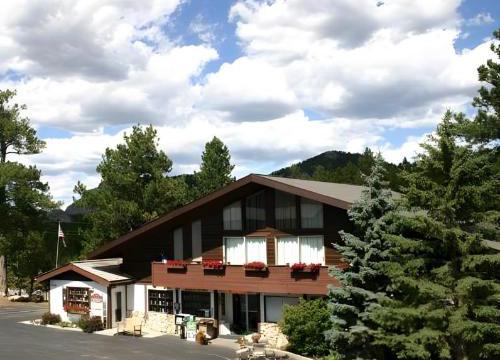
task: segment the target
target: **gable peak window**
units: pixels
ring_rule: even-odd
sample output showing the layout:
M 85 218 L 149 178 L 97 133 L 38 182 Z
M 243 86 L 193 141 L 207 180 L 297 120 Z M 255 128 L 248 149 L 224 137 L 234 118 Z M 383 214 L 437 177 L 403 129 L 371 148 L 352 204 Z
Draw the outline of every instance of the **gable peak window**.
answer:
M 275 191 L 275 218 L 276 228 L 286 230 L 295 229 L 297 224 L 296 221 L 296 199 L 295 195 L 279 191 Z
M 265 210 L 265 191 L 260 191 L 246 198 L 246 230 L 251 231 L 264 228 L 265 226 L 266 215 Z
M 224 230 L 242 230 L 242 222 L 241 205 L 241 201 L 237 201 L 223 208 L 223 226 Z
M 301 210 L 300 208 L 301 216 L 301 227 L 304 229 L 319 229 L 323 228 L 323 205 L 322 203 L 304 198 L 301 198 Z

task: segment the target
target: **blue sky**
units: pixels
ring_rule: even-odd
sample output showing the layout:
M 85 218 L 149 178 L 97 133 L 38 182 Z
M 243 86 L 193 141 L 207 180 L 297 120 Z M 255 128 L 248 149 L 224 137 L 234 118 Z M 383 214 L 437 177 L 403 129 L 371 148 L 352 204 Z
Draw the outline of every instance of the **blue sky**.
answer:
M 416 155 L 424 135 L 432 131 L 446 109 L 473 113 L 470 102 L 479 85 L 475 68 L 491 56 L 488 46 L 492 31 L 499 26 L 500 2 L 492 0 L 386 0 L 379 7 L 374 0 L 261 1 L 197 0 L 146 0 L 119 6 L 110 1 L 98 2 L 50 0 L 41 5 L 25 0 L 10 1 L 0 18 L 0 87 L 18 90 L 18 101 L 28 105 L 26 113 L 47 143 L 45 153 L 20 160 L 40 167 L 56 198 L 69 204 L 73 186 L 79 180 L 93 187 L 100 181 L 95 169 L 105 148 L 116 145 L 133 124 L 153 124 L 159 131 L 161 148 L 174 160 L 174 173 L 191 172 L 197 169 L 204 144 L 213 136 L 219 136 L 231 149 L 237 177 L 253 172 L 265 173 L 327 150 L 362 151 L 365 146 L 381 151 L 387 160 L 394 162 Z

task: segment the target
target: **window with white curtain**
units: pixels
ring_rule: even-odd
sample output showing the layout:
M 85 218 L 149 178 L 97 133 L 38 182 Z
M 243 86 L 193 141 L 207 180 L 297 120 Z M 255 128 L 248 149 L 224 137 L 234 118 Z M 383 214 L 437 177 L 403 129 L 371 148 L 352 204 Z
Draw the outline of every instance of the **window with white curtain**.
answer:
M 174 246 L 174 259 L 178 260 L 182 260 L 183 258 L 183 233 L 182 228 L 178 228 L 173 231 Z
M 245 264 L 245 237 L 225 237 L 225 262 L 235 265 L 241 265 Z
M 318 264 L 316 263 L 325 264 L 324 253 L 324 243 L 323 236 L 304 236 L 296 237 L 288 236 L 286 237 L 281 237 L 277 238 L 277 265 L 295 264 L 300 262 L 308 264 L 313 263 Z
M 267 263 L 266 238 L 262 237 L 245 237 L 246 245 L 246 261 L 247 263 L 251 262 L 256 261 Z
M 277 265 L 281 265 L 292 264 L 300 262 L 300 256 L 299 237 L 279 237 L 277 240 Z
M 277 322 L 281 320 L 283 311 L 284 305 L 295 305 L 299 303 L 299 297 L 271 296 L 265 296 L 265 322 Z
M 279 191 L 275 191 L 275 220 L 277 229 L 296 229 L 296 202 L 295 195 Z
M 191 228 L 192 242 L 192 259 L 195 259 L 201 257 L 202 253 L 202 246 L 201 225 L 201 220 L 197 220 L 197 221 L 192 222 Z
M 301 262 L 305 263 L 324 264 L 324 242 L 322 236 L 302 236 L 299 238 L 300 246 L 300 254 Z
M 260 229 L 265 227 L 265 215 L 266 217 L 265 208 L 265 191 L 260 191 L 246 198 L 246 230 L 252 231 L 255 230 Z
M 237 201 L 227 206 L 223 210 L 223 224 L 224 230 L 241 230 L 242 228 L 241 202 Z
M 301 198 L 301 227 L 305 229 L 310 228 L 323 228 L 323 204 L 309 199 Z
M 234 265 L 243 265 L 243 264 L 255 261 L 259 261 L 267 263 L 267 253 L 266 238 L 262 237 L 224 237 L 225 255 L 225 262 Z

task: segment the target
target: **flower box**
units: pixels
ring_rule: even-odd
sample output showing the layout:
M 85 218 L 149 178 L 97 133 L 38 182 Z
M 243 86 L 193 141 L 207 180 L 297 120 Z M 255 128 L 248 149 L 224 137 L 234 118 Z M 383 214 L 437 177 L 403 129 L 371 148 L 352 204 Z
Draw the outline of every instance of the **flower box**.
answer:
M 291 266 L 291 271 L 294 273 L 303 272 L 316 273 L 320 272 L 321 264 L 315 264 L 311 263 L 311 264 L 300 263 L 296 263 Z
M 253 261 L 255 262 L 251 262 L 244 265 L 245 271 L 251 271 L 262 272 L 267 271 L 267 267 L 265 263 L 257 261 Z
M 166 267 L 167 265 L 167 269 L 186 269 L 187 265 L 184 261 L 180 260 L 167 260 Z
M 73 305 L 64 305 L 64 310 L 68 313 L 75 314 L 79 314 L 83 315 L 85 314 L 89 314 L 90 310 L 88 307 Z
M 202 266 L 204 270 L 224 270 L 225 265 L 223 263 L 221 260 L 203 260 L 202 262 Z

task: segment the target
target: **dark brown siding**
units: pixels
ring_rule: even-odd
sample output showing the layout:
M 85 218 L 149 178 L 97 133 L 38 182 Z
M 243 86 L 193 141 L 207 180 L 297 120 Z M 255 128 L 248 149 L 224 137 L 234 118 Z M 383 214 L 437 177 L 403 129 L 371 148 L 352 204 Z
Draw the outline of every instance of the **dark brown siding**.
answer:
M 222 245 L 224 236 L 242 236 L 248 234 L 248 230 L 234 231 L 223 231 L 223 208 L 236 201 L 241 201 L 244 210 L 244 198 L 258 191 L 265 190 L 266 216 L 266 227 L 275 227 L 275 222 L 274 218 L 275 190 L 254 183 L 250 183 L 238 189 L 190 211 L 167 222 L 161 224 L 110 250 L 99 255 L 100 258 L 113 257 L 123 257 L 124 261 L 122 270 L 136 277 L 141 278 L 151 275 L 151 261 L 158 261 L 162 253 L 168 258 L 173 258 L 173 230 L 181 226 L 183 227 L 184 251 L 185 260 L 190 260 L 192 255 L 191 230 L 191 222 L 201 218 L 202 226 L 202 254 L 204 259 L 223 259 L 223 249 Z M 346 210 L 324 204 L 324 229 L 300 229 L 300 212 L 297 208 L 298 225 L 296 229 L 278 229 L 294 235 L 325 235 L 325 260 L 327 265 L 340 264 L 340 256 L 331 244 L 341 241 L 337 231 L 350 228 Z M 271 265 L 275 263 L 275 243 L 273 238 L 267 238 L 267 247 L 268 263 Z

